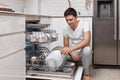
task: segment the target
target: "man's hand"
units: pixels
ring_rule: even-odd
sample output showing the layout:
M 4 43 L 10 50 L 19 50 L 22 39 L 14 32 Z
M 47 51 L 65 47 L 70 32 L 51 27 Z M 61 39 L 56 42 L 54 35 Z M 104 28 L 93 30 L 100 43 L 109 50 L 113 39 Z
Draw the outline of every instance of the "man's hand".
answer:
M 65 55 L 69 53 L 71 53 L 72 49 L 71 51 L 71 48 L 67 47 L 65 47 L 61 50 L 61 54 Z
M 64 55 L 69 54 L 72 58 L 73 60 L 78 61 L 80 60 L 80 57 L 76 52 L 72 51 L 72 46 L 71 48 L 69 47 L 65 47 L 61 50 L 61 54 Z

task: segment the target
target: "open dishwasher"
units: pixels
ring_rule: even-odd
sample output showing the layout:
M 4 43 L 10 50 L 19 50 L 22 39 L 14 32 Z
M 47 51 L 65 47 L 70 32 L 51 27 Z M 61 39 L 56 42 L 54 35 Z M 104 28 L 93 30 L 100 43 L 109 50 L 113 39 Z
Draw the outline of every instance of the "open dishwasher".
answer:
M 62 47 L 58 47 L 51 51 L 46 47 L 40 45 L 43 44 L 50 43 L 57 40 L 57 34 L 55 30 L 45 29 L 43 29 L 49 26 L 49 24 L 45 24 L 31 23 L 27 23 L 26 40 L 26 79 L 31 80 L 37 79 L 48 80 L 81 80 L 82 76 L 83 68 L 82 66 L 78 66 L 73 62 L 67 61 L 65 56 L 63 57 L 60 53 L 60 48 Z

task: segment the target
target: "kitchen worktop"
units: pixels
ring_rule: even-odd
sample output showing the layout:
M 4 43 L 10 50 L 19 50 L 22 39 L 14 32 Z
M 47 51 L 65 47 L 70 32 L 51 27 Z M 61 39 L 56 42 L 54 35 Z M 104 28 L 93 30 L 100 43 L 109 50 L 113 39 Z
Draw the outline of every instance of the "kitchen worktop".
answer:
M 13 12 L 1 11 L 0 10 L 0 15 L 10 15 L 14 16 L 18 15 L 21 16 L 25 16 L 25 14 L 21 13 Z
M 26 16 L 26 15 L 31 16 L 40 16 L 40 15 L 28 14 L 26 14 L 18 12 L 12 12 L 4 11 L 0 11 L 0 15 L 15 15 Z
M 0 15 L 9 16 L 21 16 L 26 17 L 26 20 L 40 20 L 40 17 L 45 17 L 49 18 L 51 16 L 41 15 L 29 14 L 22 13 L 18 12 L 12 12 L 4 11 L 0 11 Z

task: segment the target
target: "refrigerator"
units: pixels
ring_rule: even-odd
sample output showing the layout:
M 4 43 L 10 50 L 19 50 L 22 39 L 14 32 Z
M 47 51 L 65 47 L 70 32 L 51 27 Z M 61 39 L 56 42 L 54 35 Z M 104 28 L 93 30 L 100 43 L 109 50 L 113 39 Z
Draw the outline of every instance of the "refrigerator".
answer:
M 94 9 L 93 14 L 94 12 L 93 21 L 93 65 L 96 66 L 120 66 L 120 19 L 119 21 L 120 17 L 120 0 L 94 0 Z

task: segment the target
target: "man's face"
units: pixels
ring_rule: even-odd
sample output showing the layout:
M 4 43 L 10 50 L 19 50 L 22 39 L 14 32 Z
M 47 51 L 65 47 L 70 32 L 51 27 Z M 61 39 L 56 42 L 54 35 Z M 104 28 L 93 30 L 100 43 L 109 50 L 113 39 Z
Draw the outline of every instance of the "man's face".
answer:
M 76 17 L 72 15 L 69 15 L 65 17 L 66 21 L 70 27 L 74 27 L 77 21 L 77 17 Z

